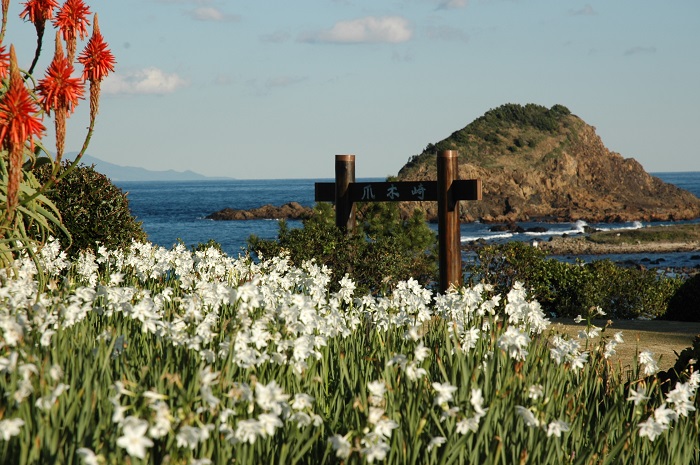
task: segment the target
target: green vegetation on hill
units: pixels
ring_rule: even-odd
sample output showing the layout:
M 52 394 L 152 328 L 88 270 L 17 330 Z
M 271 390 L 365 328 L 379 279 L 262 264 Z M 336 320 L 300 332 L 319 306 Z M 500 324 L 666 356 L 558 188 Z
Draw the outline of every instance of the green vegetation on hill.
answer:
M 562 105 L 555 105 L 550 108 L 535 104 L 523 105 L 508 103 L 487 112 L 462 129 L 454 132 L 447 138 L 439 142 L 428 144 L 422 153 L 411 158 L 402 171 L 424 163 L 440 151 L 449 150 L 458 150 L 463 158 L 467 153 L 471 161 L 475 159 L 488 166 L 502 153 L 526 152 L 535 149 L 545 138 L 556 136 L 564 128 L 572 127 L 573 118 L 569 109 Z

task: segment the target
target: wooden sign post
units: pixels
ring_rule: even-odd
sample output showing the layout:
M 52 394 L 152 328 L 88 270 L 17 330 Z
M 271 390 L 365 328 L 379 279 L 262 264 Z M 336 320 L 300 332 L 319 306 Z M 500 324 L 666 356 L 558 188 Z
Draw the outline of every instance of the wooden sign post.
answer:
M 438 201 L 438 232 L 440 289 L 443 293 L 452 285 L 458 286 L 462 285 L 462 269 L 460 243 L 459 200 L 482 200 L 482 184 L 480 179 L 472 180 L 458 180 L 458 153 L 454 151 L 443 151 L 437 155 L 437 181 L 371 182 L 355 183 L 355 155 L 335 155 L 335 183 L 315 183 L 315 201 L 335 202 L 336 212 L 336 225 L 342 230 L 350 232 L 355 229 L 355 202 L 406 201 Z

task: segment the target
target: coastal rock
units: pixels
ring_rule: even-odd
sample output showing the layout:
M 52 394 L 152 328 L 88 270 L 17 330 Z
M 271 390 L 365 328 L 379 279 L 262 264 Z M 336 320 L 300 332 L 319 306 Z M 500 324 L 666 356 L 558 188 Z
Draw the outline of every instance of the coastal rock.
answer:
M 255 209 L 245 210 L 237 210 L 229 208 L 224 209 L 206 216 L 207 219 L 218 220 L 239 220 L 262 219 L 305 219 L 310 217 L 312 213 L 312 209 L 301 205 L 297 202 L 290 202 L 281 206 L 275 206 L 268 204 Z
M 491 232 L 502 232 L 523 233 L 527 232 L 540 233 L 547 232 L 547 228 L 539 226 L 537 227 L 525 228 L 515 223 L 509 223 L 507 224 L 497 224 L 490 227 L 489 230 Z
M 460 202 L 460 218 L 462 222 L 506 223 L 533 221 L 571 222 L 581 220 L 592 222 L 671 221 L 700 218 L 700 199 L 689 192 L 649 175 L 637 161 L 608 150 L 593 128 L 560 104 L 548 109 L 541 106 L 507 104 L 489 112 L 442 141 L 429 145 L 422 153 L 411 158 L 398 174 L 398 180 L 424 181 L 436 179 L 436 153 L 445 150 L 457 150 L 459 154 L 459 179 L 481 178 L 483 183 L 483 201 Z M 433 202 L 401 203 L 402 214 L 408 217 L 414 208 L 421 208 L 429 220 L 437 219 L 437 205 Z

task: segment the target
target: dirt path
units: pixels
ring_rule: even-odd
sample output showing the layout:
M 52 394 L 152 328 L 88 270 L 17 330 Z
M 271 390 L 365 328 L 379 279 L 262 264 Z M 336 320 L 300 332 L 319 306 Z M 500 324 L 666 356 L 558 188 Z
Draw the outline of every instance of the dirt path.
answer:
M 675 352 L 680 353 L 683 349 L 690 347 L 695 336 L 700 335 L 700 323 L 652 320 L 616 320 L 604 331 L 603 336 L 611 337 L 618 331 L 622 331 L 625 343 L 618 345 L 615 360 L 619 360 L 623 367 L 635 367 L 634 362 L 638 351 L 648 350 L 652 352 L 658 363 L 660 369 L 665 370 L 673 366 L 676 360 Z M 586 322 L 576 323 L 571 319 L 553 319 L 551 327 L 554 331 L 576 337 L 578 332 L 586 328 Z M 593 320 L 596 326 L 602 327 L 606 326 L 606 320 Z

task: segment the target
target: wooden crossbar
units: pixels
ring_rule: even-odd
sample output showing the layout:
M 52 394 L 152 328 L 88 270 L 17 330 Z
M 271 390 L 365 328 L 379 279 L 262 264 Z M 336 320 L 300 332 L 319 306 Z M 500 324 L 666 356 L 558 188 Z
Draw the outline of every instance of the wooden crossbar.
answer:
M 354 182 L 349 184 L 350 201 L 354 202 L 411 201 L 438 201 L 438 181 L 402 181 L 400 182 Z M 469 200 L 482 200 L 482 187 L 480 178 L 470 180 L 453 180 L 451 187 L 451 196 L 454 201 Z M 315 184 L 315 202 L 335 202 L 335 182 L 320 182 Z

